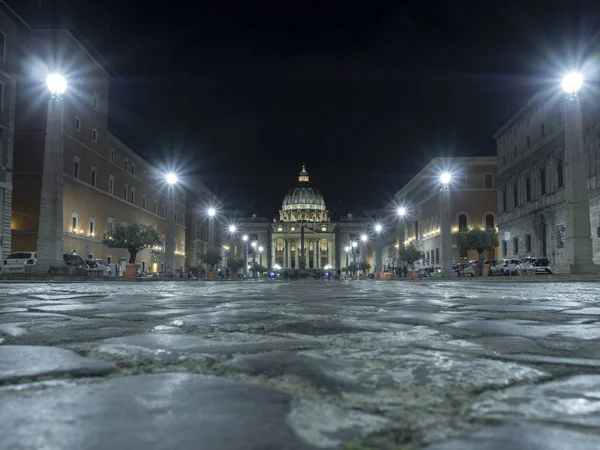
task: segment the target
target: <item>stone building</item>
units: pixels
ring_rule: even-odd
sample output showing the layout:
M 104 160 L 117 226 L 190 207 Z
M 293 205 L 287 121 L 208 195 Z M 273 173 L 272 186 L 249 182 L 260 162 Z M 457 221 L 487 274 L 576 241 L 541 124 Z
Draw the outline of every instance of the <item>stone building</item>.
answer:
M 383 267 L 402 267 L 402 262 L 398 260 L 398 251 L 401 242 L 405 245 L 412 244 L 424 253 L 424 257 L 420 264 L 427 266 L 441 265 L 440 210 L 440 174 L 444 171 L 449 171 L 452 175 L 450 186 L 450 210 L 452 237 L 453 263 L 462 263 L 479 258 L 475 250 L 467 251 L 458 250 L 456 243 L 456 233 L 461 229 L 478 227 L 485 228 L 496 228 L 497 222 L 496 157 L 452 157 L 434 159 L 396 194 L 390 207 L 390 219 L 386 225 L 388 232 L 381 253 Z M 485 259 L 497 259 L 497 249 L 488 251 Z M 396 211 L 400 205 L 407 210 L 403 218 L 398 217 Z
M 368 219 L 355 217 L 350 214 L 338 221 L 332 221 L 323 196 L 319 190 L 311 185 L 308 172 L 302 167 L 296 187 L 288 191 L 284 198 L 279 214 L 279 220 L 254 217 L 240 219 L 237 224 L 240 233 L 233 238 L 229 237 L 229 246 L 241 257 L 247 251 L 249 263 L 262 261 L 261 265 L 272 267 L 278 266 L 284 269 L 322 269 L 331 267 L 340 270 L 351 262 L 363 260 L 371 262 L 372 245 L 362 243 L 359 236 L 368 233 L 371 227 Z M 240 236 L 246 234 L 249 238 L 245 245 L 240 239 Z M 346 247 L 352 248 L 347 259 Z M 352 242 L 358 242 L 357 247 L 351 247 Z
M 3 1 L 0 5 L 0 261 L 11 252 L 11 213 L 13 193 L 13 163 L 16 89 L 18 62 L 18 42 L 20 30 L 30 31 L 32 29 L 11 9 Z
M 39 229 L 57 226 L 53 223 L 40 223 L 42 177 L 45 170 L 44 155 L 49 96 L 44 81 L 48 72 L 61 71 L 68 80 L 68 88 L 63 96 L 62 137 L 63 169 L 62 192 L 58 199 L 62 204 L 62 240 L 65 253 L 74 251 L 83 257 L 103 258 L 107 263 L 123 263 L 129 259 L 126 249 L 110 249 L 101 243 L 104 233 L 117 223 L 132 221 L 154 226 L 162 238 L 163 245 L 137 253 L 137 261 L 144 270 L 163 271 L 168 260 L 166 251 L 167 221 L 172 221 L 174 229 L 173 256 L 173 270 L 187 266 L 186 255 L 190 242 L 186 226 L 192 212 L 197 210 L 195 200 L 205 195 L 214 200 L 214 195 L 195 179 L 174 185 L 172 217 L 169 212 L 169 200 L 165 169 L 153 164 L 125 140 L 108 130 L 109 83 L 115 73 L 84 39 L 64 29 L 24 32 L 20 37 L 20 67 L 16 100 L 15 150 L 13 183 L 15 187 L 12 208 L 12 251 L 37 251 Z
M 569 263 L 565 243 L 567 233 L 565 212 L 567 176 L 567 160 L 565 153 L 565 99 L 564 94 L 558 85 L 554 90 L 540 92 L 528 101 L 494 136 L 497 144 L 498 172 L 499 237 L 501 241 L 501 256 L 519 258 L 527 256 L 538 257 L 548 257 L 556 272 L 566 271 Z M 584 129 L 583 143 L 587 158 L 587 170 L 577 175 L 586 178 L 589 191 L 589 203 L 594 261 L 600 263 L 600 108 L 596 91 L 584 89 L 580 94 Z M 590 46 L 592 55 L 600 56 L 600 33 L 598 33 Z

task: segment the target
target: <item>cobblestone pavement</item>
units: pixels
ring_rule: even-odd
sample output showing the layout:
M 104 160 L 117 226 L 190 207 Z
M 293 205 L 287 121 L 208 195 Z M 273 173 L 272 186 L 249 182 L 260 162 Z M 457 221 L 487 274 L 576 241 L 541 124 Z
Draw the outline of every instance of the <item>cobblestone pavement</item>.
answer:
M 0 285 L 0 449 L 224 449 L 307 449 L 330 448 L 357 449 L 600 449 L 600 283 L 502 284 L 469 282 L 245 282 L 181 282 Z

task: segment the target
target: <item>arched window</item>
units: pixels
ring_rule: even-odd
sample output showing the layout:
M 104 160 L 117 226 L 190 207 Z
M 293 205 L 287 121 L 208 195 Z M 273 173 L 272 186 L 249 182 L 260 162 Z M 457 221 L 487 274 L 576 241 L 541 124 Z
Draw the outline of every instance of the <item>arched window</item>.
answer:
M 525 182 L 526 192 L 526 200 L 527 202 L 531 201 L 531 182 L 529 177 L 527 177 Z
M 502 192 L 502 204 L 503 208 L 502 211 L 505 212 L 507 211 L 507 199 L 506 192 L 504 189 Z
M 513 186 L 513 193 L 514 207 L 516 208 L 518 205 L 518 191 L 516 182 Z
M 495 228 L 494 217 L 492 214 L 487 214 L 485 217 L 486 230 L 487 229 L 493 229 Z
M 468 225 L 467 216 L 464 214 L 460 214 L 458 218 L 458 223 L 459 231 L 463 231 L 464 229 L 468 227 Z
M 564 186 L 564 176 L 563 163 L 562 159 L 558 159 L 557 164 L 557 177 L 558 187 L 560 188 Z
M 540 172 L 540 193 L 541 195 L 545 195 L 546 193 L 546 174 L 545 169 L 541 169 Z
M 430 253 L 428 250 L 426 253 L 426 261 L 429 262 L 430 260 Z

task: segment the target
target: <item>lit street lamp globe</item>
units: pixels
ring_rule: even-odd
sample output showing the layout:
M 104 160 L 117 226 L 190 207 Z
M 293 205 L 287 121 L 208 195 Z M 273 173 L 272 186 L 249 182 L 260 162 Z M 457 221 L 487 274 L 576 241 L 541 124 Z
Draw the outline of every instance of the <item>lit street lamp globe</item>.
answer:
M 367 237 L 364 233 L 362 236 L 361 234 L 361 240 L 362 242 L 366 242 L 368 238 Z
M 254 240 L 251 244 L 252 247 L 255 248 L 257 247 L 257 242 L 255 241 Z
M 561 85 L 565 93 L 570 94 L 576 94 L 580 89 L 583 83 L 583 75 L 578 72 L 570 72 L 563 77 Z
M 244 235 L 243 234 L 242 239 L 244 242 L 248 241 L 248 235 Z
M 356 248 L 358 246 L 357 242 L 353 241 L 351 245 L 352 245 L 353 248 Z
M 172 172 L 171 172 L 166 175 L 166 179 L 167 183 L 171 186 L 175 185 L 177 183 L 178 179 L 176 174 Z
M 398 208 L 397 212 L 398 216 L 403 217 L 406 213 L 406 208 L 402 207 Z
M 382 225 L 380 224 L 376 224 L 375 226 L 375 230 L 378 234 L 379 233 L 382 231 Z
M 211 207 L 211 208 L 208 209 L 208 213 L 209 217 L 214 217 L 216 214 L 216 209 Z
M 51 73 L 46 78 L 46 85 L 50 92 L 54 95 L 62 95 L 66 91 L 67 87 L 67 82 L 65 78 L 61 75 L 56 73 Z
M 258 251 L 262 253 L 264 249 L 261 245 L 258 249 Z
M 232 224 L 228 227 L 230 233 L 235 233 L 237 228 L 236 225 Z
M 347 252 L 351 251 L 350 250 L 350 246 L 345 246 L 344 250 Z
M 450 183 L 452 176 L 449 172 L 445 172 L 440 175 L 440 180 L 442 184 L 447 185 Z

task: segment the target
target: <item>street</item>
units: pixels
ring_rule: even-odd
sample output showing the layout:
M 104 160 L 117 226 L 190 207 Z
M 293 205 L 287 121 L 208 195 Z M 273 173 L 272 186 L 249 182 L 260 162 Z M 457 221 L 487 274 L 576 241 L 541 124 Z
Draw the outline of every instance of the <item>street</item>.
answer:
M 529 449 L 600 449 L 600 283 L 554 283 L 314 281 L 283 282 L 251 281 L 243 282 L 174 282 L 55 284 L 0 284 L 0 449 L 268 449 Z

